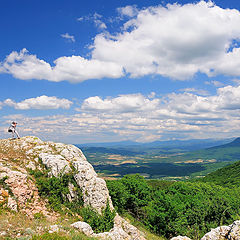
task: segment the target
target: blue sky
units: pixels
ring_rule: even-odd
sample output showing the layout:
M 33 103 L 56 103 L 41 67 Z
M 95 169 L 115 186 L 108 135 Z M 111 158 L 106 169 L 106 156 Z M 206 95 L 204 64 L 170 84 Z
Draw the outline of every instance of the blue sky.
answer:
M 240 32 L 240 1 L 158 1 L 150 0 L 120 1 L 100 0 L 96 1 L 62 0 L 13 1 L 2 1 L 0 11 L 0 26 L 1 32 L 0 47 L 0 138 L 8 137 L 6 130 L 11 121 L 17 121 L 19 131 L 22 136 L 35 135 L 45 140 L 50 140 L 75 143 L 130 140 L 143 142 L 159 140 L 203 138 L 220 138 L 237 137 L 240 133 L 240 85 L 240 50 L 239 46 Z

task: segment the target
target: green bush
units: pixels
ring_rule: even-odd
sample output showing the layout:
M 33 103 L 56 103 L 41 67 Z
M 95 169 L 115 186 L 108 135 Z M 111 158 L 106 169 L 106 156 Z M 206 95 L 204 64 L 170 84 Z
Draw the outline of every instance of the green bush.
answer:
M 102 212 L 102 214 L 99 214 L 97 211 L 90 207 L 83 208 L 81 211 L 81 214 L 85 222 L 87 222 L 92 228 L 95 233 L 105 232 L 108 231 L 113 228 L 114 224 L 114 220 L 116 213 L 113 209 L 113 211 L 111 211 L 109 204 L 108 202 L 106 207 Z
M 151 199 L 151 189 L 144 178 L 140 175 L 138 174 L 134 174 L 136 175 L 128 175 L 124 176 L 121 180 L 108 181 L 107 184 L 109 190 L 111 195 L 111 199 L 112 199 L 114 205 L 120 213 L 124 211 L 125 210 L 132 212 L 135 216 L 139 217 L 139 212 L 141 209 L 141 207 L 146 206 Z
M 58 178 L 53 176 L 52 177 L 48 177 L 47 172 L 42 172 L 38 170 L 34 170 L 36 171 L 31 171 L 31 173 L 36 179 L 36 185 L 37 185 L 40 196 L 47 198 L 50 205 L 55 211 L 59 211 L 60 212 L 62 211 L 62 207 L 63 205 L 75 212 L 79 212 L 81 207 L 83 206 L 82 192 L 81 190 L 76 183 L 74 179 L 73 174 L 66 174 Z M 66 197 L 68 193 L 69 195 L 69 183 L 73 184 L 77 193 L 77 199 L 70 203 Z

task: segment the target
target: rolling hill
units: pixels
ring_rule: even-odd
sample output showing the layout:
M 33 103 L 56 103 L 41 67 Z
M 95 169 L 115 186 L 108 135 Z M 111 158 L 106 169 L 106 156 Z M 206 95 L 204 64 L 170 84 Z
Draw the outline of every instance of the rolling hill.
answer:
M 224 186 L 227 187 L 232 187 L 239 186 L 240 182 L 240 161 L 237 162 L 232 164 L 225 167 L 219 169 L 209 174 L 200 180 L 200 181 L 207 182 L 212 182 L 218 185 Z

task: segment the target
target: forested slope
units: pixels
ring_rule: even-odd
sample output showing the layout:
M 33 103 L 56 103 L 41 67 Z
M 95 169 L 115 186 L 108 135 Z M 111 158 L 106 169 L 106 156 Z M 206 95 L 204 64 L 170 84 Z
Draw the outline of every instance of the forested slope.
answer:
M 107 183 L 114 205 L 120 213 L 130 212 L 133 216 L 139 220 L 150 230 L 160 235 L 170 238 L 177 235 L 184 235 L 194 239 L 198 239 L 213 228 L 223 225 L 227 225 L 239 219 L 240 209 L 240 189 L 239 185 L 240 181 L 240 161 L 218 170 L 199 180 L 184 182 L 175 182 L 155 180 L 148 181 L 139 175 L 127 175 L 120 180 L 108 181 Z
M 223 186 L 227 187 L 232 188 L 236 186 L 240 186 L 240 161 L 236 162 L 236 163 L 229 165 L 209 174 L 199 181 L 206 182 L 210 182 Z

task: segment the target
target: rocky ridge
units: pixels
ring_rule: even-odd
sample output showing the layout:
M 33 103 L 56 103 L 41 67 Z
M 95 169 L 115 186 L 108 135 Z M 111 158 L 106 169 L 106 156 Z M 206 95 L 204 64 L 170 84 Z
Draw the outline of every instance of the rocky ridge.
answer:
M 29 169 L 35 170 L 37 169 L 42 170 L 44 165 L 48 170 L 48 176 L 60 177 L 65 174 L 72 173 L 77 184 L 82 191 L 82 195 L 84 206 L 90 206 L 100 213 L 104 210 L 109 202 L 110 209 L 114 210 L 105 181 L 98 177 L 91 164 L 89 163 L 80 149 L 72 145 L 68 145 L 61 143 L 45 142 L 36 137 L 24 137 L 20 139 L 6 139 L 0 140 L 0 184 L 0 204 L 16 212 L 20 212 L 25 214 L 30 218 L 34 218 L 35 214 L 41 214 L 50 219 L 54 219 L 58 218 L 58 213 L 50 210 L 47 206 L 47 200 L 41 198 L 32 176 L 28 174 Z M 117 214 L 114 220 L 114 227 L 108 232 L 95 234 L 89 224 L 79 221 L 71 225 L 75 228 L 89 236 L 105 239 L 122 240 L 120 239 L 138 240 L 145 239 L 142 233 L 135 227 L 130 224 L 124 219 Z M 68 200 L 71 201 L 76 198 L 77 193 L 72 185 L 69 182 L 69 189 Z

